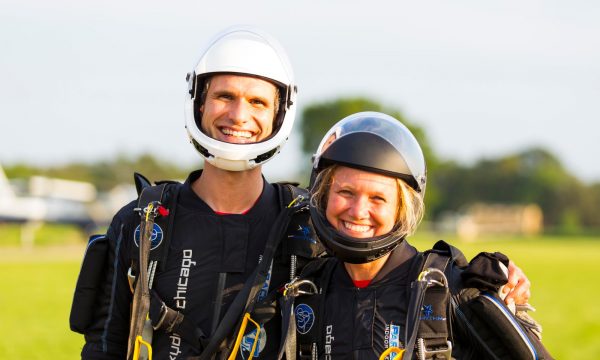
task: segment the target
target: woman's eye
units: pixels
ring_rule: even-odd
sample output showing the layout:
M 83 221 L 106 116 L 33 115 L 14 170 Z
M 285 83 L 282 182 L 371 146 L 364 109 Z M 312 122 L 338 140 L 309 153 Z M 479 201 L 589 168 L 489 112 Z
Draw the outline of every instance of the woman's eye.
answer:
M 339 194 L 343 196 L 352 196 L 352 192 L 348 190 L 342 190 L 338 191 L 338 195 Z

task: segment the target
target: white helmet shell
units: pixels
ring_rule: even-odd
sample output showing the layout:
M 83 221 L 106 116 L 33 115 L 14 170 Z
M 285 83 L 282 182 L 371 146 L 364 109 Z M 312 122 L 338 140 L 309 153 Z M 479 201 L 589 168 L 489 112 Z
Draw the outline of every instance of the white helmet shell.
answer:
M 269 160 L 280 151 L 291 133 L 296 111 L 296 95 L 297 91 L 291 66 L 286 53 L 276 40 L 269 35 L 255 28 L 246 26 L 238 26 L 227 29 L 216 36 L 205 49 L 192 74 L 188 74 L 188 91 L 185 102 L 186 128 L 191 142 L 199 153 L 211 164 L 224 170 L 237 171 L 249 170 Z M 224 73 L 254 76 L 271 82 L 279 88 L 280 99 L 279 108 L 274 120 L 273 134 L 265 140 L 256 143 L 242 144 L 227 143 L 212 138 L 203 133 L 199 126 L 198 112 L 194 108 L 200 106 L 201 84 L 209 75 Z

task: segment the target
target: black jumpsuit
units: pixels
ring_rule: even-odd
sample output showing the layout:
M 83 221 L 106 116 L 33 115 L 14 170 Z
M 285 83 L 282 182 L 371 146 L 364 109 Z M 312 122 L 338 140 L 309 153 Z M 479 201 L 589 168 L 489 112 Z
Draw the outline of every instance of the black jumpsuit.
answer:
M 192 191 L 191 184 L 201 175 L 199 171 L 190 174 L 180 191 L 168 257 L 164 271 L 156 273 L 153 288 L 168 306 L 184 313 L 187 319 L 192 319 L 205 335 L 210 336 L 212 327 L 219 273 L 227 273 L 219 317 L 224 315 L 229 305 L 259 262 L 270 230 L 281 208 L 278 194 L 274 186 L 264 181 L 263 192 L 253 207 L 245 215 L 218 215 Z M 86 359 L 124 359 L 126 354 L 132 296 L 126 275 L 131 263 L 131 248 L 134 243 L 134 232 L 140 221 L 139 216 L 132 210 L 137 204 L 131 203 L 119 211 L 112 221 L 107 234 L 114 261 L 106 275 L 102 304 L 96 309 L 95 321 L 86 333 L 86 343 L 82 351 L 82 357 Z M 178 335 L 159 330 L 154 332 L 152 343 L 154 359 L 184 359 L 189 356 L 199 355 L 199 350 L 194 348 Z M 267 324 L 255 355 L 261 358 L 274 358 L 279 345 L 280 319 L 276 317 Z M 270 289 L 276 289 L 289 280 L 289 262 L 277 253 L 268 280 Z M 245 337 L 241 347 L 241 357 L 246 358 L 250 350 L 251 340 Z
M 308 332 L 308 326 L 320 324 L 320 341 L 318 352 L 318 359 L 378 359 L 382 352 L 392 346 L 405 348 L 406 317 L 411 288 L 410 283 L 415 280 L 413 264 L 419 257 L 418 251 L 404 240 L 390 255 L 384 266 L 373 280 L 365 288 L 357 288 L 348 274 L 342 262 L 335 258 L 327 260 L 333 262 L 331 272 L 316 279 L 318 287 L 326 288 L 323 313 L 318 314 L 301 303 L 296 302 L 296 326 L 304 326 L 301 332 Z M 468 344 L 468 340 L 460 337 L 461 329 L 455 329 L 453 356 L 473 358 L 473 350 Z M 299 318 L 298 306 L 303 310 Z M 329 278 L 329 282 L 324 286 L 325 278 Z M 450 276 L 448 281 L 458 278 Z M 451 284 L 451 288 L 457 284 Z

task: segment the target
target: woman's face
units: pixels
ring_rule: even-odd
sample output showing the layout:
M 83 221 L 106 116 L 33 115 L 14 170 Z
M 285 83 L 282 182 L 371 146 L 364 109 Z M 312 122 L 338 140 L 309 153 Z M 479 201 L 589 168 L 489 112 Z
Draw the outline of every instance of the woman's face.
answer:
M 385 234 L 391 231 L 395 224 L 399 201 L 397 180 L 395 178 L 346 167 L 340 166 L 334 172 L 331 186 L 328 197 L 326 212 L 326 218 L 336 230 L 351 237 L 360 238 L 372 237 Z

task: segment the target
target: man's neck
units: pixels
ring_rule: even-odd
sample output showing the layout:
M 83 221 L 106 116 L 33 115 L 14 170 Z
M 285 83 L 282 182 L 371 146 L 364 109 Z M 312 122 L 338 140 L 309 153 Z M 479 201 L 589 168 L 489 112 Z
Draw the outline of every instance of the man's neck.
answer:
M 200 177 L 192 183 L 192 188 L 194 192 L 216 212 L 235 214 L 243 213 L 252 207 L 262 192 L 263 188 L 263 181 L 260 167 L 244 171 L 228 171 L 217 168 L 205 161 L 204 169 Z

